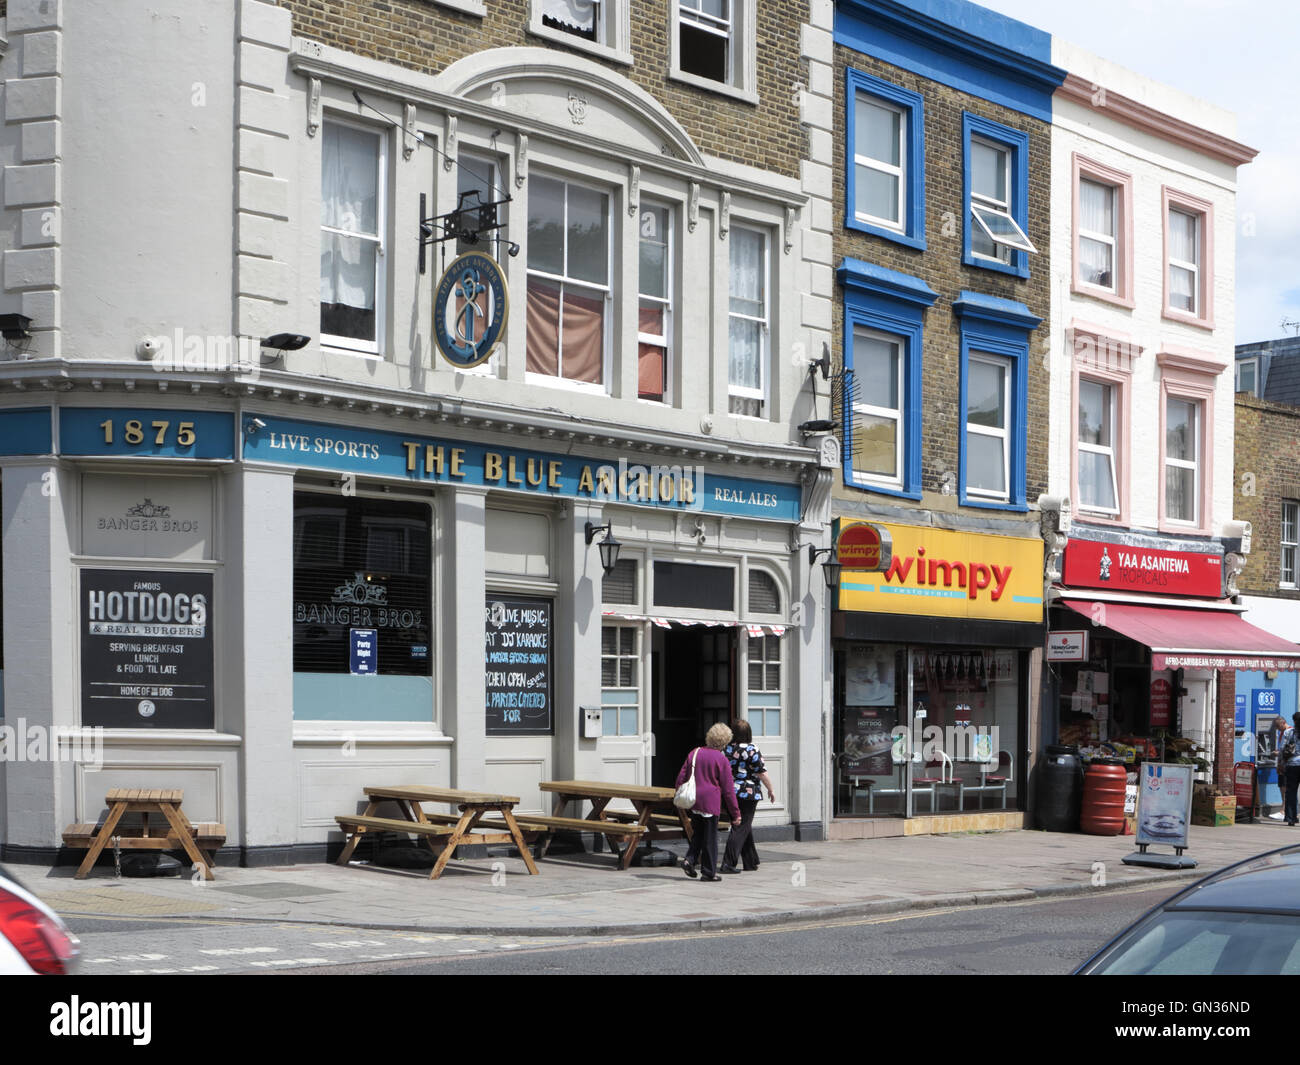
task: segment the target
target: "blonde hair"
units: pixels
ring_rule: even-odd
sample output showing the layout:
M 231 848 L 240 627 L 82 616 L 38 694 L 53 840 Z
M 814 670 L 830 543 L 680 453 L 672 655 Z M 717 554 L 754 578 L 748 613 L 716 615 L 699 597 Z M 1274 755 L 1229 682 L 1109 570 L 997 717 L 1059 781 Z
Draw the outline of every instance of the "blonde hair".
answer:
M 733 737 L 732 731 L 726 724 L 720 722 L 713 724 L 706 734 L 705 741 L 706 745 L 712 748 L 720 750 L 726 747 Z

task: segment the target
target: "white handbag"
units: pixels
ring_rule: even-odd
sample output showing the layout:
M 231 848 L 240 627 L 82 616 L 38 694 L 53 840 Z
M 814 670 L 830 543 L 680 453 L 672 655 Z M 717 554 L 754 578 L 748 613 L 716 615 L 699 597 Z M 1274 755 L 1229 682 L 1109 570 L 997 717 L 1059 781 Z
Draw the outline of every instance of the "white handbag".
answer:
M 694 806 L 696 800 L 695 771 L 695 763 L 699 748 L 692 753 L 691 768 L 691 775 L 685 782 L 678 787 L 673 800 L 675 807 L 688 810 Z

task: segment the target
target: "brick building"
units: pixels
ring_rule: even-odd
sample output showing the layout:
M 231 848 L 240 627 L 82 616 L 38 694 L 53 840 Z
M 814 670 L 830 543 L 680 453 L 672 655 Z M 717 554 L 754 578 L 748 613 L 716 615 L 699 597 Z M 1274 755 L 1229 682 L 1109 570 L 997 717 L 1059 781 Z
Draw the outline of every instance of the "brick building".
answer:
M 1048 477 L 1048 365 L 1044 357 L 1050 309 L 1051 95 L 1065 74 L 1052 64 L 1048 35 L 969 3 L 842 1 L 836 5 L 833 105 L 844 135 L 836 141 L 830 202 L 837 283 L 833 308 L 844 446 L 833 494 L 843 572 L 833 621 L 834 681 L 835 832 L 843 836 L 903 833 L 902 817 L 1000 810 L 992 824 L 1019 824 L 1037 713 L 1043 639 L 1042 541 L 1033 507 Z M 891 540 L 893 563 L 884 573 L 850 569 L 861 538 Z M 973 750 L 922 748 L 936 726 L 946 738 L 959 729 Z M 911 757 L 895 730 L 914 735 Z
M 831 55 L 831 5 L 823 1 L 631 4 L 628 0 L 137 0 L 109 5 L 8 0 L 5 27 L 4 307 L 13 339 L 0 366 L 1 424 L 5 721 L 104 741 L 102 767 L 58 761 L 0 763 L 0 845 L 9 860 L 53 857 L 62 825 L 96 820 L 107 787 L 182 787 L 191 819 L 219 821 L 247 864 L 325 855 L 370 780 L 411 780 L 521 796 L 520 810 L 550 812 L 539 782 L 560 777 L 663 784 L 714 719 L 749 717 L 779 792 L 759 817 L 768 833 L 819 837 L 826 789 L 820 709 L 826 699 L 824 583 L 807 565 L 807 548 L 825 543 L 833 456 L 818 436 L 808 361 L 830 342 L 830 237 L 812 199 L 829 195 L 829 170 L 809 164 L 809 143 L 829 144 L 831 116 L 812 69 Z

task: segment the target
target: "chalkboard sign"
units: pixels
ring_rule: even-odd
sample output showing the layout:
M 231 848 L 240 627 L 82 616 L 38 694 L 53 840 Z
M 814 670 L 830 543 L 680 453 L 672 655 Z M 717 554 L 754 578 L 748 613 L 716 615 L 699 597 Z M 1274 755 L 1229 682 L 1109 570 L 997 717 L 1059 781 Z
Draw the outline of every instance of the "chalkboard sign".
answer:
M 93 727 L 210 729 L 214 728 L 212 574 L 188 571 L 84 570 L 80 577 L 82 724 Z
M 553 733 L 551 658 L 552 636 L 552 601 L 548 599 L 494 595 L 489 593 L 486 599 L 485 632 L 486 731 L 487 735 L 548 735 Z

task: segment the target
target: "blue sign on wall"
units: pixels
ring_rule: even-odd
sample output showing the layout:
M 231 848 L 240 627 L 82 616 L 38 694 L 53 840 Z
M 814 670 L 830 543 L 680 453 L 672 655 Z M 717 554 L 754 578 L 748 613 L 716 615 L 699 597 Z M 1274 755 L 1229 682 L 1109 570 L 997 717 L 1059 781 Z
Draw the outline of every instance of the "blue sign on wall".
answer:
M 1280 713 L 1280 692 L 1276 689 L 1251 689 L 1251 702 L 1255 716 L 1276 714 Z
M 355 675 L 373 675 L 377 674 L 378 656 L 378 630 L 351 628 L 349 641 L 350 653 L 350 674 Z
M 417 482 L 473 485 L 545 496 L 579 499 L 792 522 L 799 519 L 801 491 L 797 482 L 771 482 L 713 474 L 701 466 L 643 462 L 627 455 L 592 458 L 521 448 L 500 447 L 447 438 L 427 438 L 396 432 L 323 424 L 258 414 L 259 427 L 247 413 L 243 438 L 243 459 L 375 476 L 404 477 Z
M 234 459 L 235 420 L 233 413 L 159 408 L 108 407 L 98 408 L 62 407 L 59 419 L 59 441 L 61 453 L 70 455 L 137 456 L 156 456 L 198 459 Z
M 1247 728 L 1247 698 L 1245 694 L 1239 693 L 1235 695 L 1235 717 L 1234 722 L 1235 728 L 1242 729 Z
M 0 455 L 12 456 L 27 455 L 40 455 L 52 453 L 52 416 L 50 407 L 18 408 L 0 410 Z

